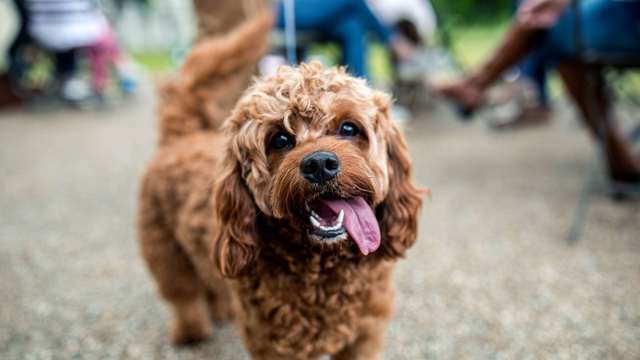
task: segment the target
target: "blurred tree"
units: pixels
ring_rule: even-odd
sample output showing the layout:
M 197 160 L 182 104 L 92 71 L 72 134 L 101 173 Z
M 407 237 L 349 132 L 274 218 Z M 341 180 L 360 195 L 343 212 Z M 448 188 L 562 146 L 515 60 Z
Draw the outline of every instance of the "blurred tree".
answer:
M 497 20 L 507 17 L 513 12 L 514 0 L 485 0 L 481 1 L 469 0 L 431 0 L 439 16 L 447 22 L 457 24 L 461 22 L 470 23 L 477 23 Z

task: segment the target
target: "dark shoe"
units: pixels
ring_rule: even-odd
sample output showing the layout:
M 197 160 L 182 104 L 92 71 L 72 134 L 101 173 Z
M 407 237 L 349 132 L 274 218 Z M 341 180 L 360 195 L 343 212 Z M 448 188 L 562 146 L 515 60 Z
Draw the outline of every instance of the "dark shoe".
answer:
M 465 120 L 470 118 L 473 114 L 483 103 L 483 93 L 482 89 L 477 88 L 473 82 L 467 79 L 463 79 L 452 83 L 435 85 L 431 86 L 433 92 L 449 100 L 455 107 L 459 115 Z
M 615 182 L 628 184 L 632 185 L 636 185 L 640 186 L 640 173 L 635 172 L 632 172 L 628 173 L 622 173 L 612 174 L 611 176 L 611 180 Z
M 636 172 L 631 173 L 621 174 L 615 174 L 611 175 L 610 191 L 610 195 L 613 200 L 618 202 L 640 199 L 640 173 Z

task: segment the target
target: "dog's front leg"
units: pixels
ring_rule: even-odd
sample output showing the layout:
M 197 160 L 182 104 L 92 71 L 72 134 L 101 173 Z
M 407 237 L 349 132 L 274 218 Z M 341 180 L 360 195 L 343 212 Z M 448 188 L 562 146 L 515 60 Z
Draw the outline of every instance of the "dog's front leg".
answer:
M 378 360 L 383 358 L 384 327 L 380 326 L 372 329 L 368 329 L 356 338 L 355 342 L 348 345 L 332 358 L 335 360 Z

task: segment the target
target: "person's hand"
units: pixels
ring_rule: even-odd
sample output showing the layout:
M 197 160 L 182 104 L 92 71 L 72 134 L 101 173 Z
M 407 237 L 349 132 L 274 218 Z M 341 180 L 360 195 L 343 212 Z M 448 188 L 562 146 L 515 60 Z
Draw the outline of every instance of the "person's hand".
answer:
M 526 0 L 520 7 L 518 10 L 517 17 L 519 23 L 527 28 L 536 29 L 543 29 L 551 27 L 555 24 L 565 9 L 571 2 L 571 0 Z

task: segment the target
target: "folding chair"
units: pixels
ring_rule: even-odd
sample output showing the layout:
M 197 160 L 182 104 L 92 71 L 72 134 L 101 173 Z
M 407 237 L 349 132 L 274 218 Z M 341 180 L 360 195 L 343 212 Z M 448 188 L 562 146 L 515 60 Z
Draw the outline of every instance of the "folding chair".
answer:
M 580 0 L 574 0 L 571 4 L 576 15 L 574 24 L 575 36 L 574 40 L 580 56 L 580 60 L 587 65 L 587 85 L 584 89 L 587 98 L 596 99 L 599 88 L 607 85 L 605 81 L 605 73 L 612 72 L 620 74 L 635 69 L 640 69 L 640 53 L 628 54 L 602 53 L 586 47 L 583 40 L 581 16 L 579 5 Z M 612 125 L 610 117 L 600 112 L 594 101 L 590 101 L 589 112 L 598 118 L 596 130 L 596 146 L 597 156 L 588 174 L 576 207 L 573 220 L 568 236 L 568 242 L 573 245 L 582 235 L 587 218 L 587 212 L 592 194 L 598 187 L 598 179 L 602 177 L 602 164 L 606 163 L 607 136 L 605 136 Z M 640 185 L 620 183 L 604 175 L 604 189 L 614 200 L 630 199 L 640 195 Z M 636 142 L 640 141 L 640 124 L 636 124 L 636 127 L 629 132 L 630 141 Z

